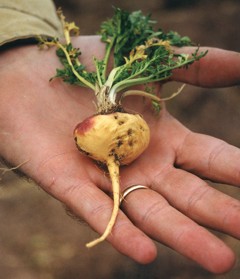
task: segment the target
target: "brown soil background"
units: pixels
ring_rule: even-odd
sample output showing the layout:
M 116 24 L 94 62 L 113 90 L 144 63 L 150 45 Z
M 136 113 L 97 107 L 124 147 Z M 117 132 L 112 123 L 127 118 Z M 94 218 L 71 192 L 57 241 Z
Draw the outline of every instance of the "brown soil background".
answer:
M 96 235 L 90 228 L 73 220 L 66 215 L 62 205 L 32 183 L 17 177 L 11 173 L 6 173 L 0 182 L 0 218 L 1 222 L 0 235 L 0 278 L 9 279 L 156 279 L 177 279 L 224 278 L 235 279 L 240 278 L 240 241 L 216 232 L 237 253 L 238 261 L 234 269 L 227 274 L 217 276 L 209 273 L 170 249 L 158 244 L 159 255 L 154 263 L 147 265 L 140 265 L 117 253 L 107 242 L 92 250 L 85 249 L 84 244 Z M 190 36 L 194 41 L 206 46 L 211 46 L 239 51 L 240 47 L 240 32 L 239 28 L 240 4 L 239 0 L 233 1 L 211 1 L 151 0 L 145 1 L 69 0 L 55 0 L 56 5 L 62 7 L 67 18 L 74 21 L 81 26 L 81 34 L 95 34 L 101 22 L 112 15 L 112 5 L 130 10 L 141 10 L 152 15 L 164 30 L 177 30 L 180 34 Z M 168 109 L 181 121 L 192 130 L 218 137 L 240 148 L 240 112 L 239 108 L 240 100 L 240 88 L 236 87 L 221 89 L 206 89 L 188 86 L 184 93 L 172 102 L 168 103 Z M 216 184 L 212 186 L 240 200 L 240 190 L 233 187 Z

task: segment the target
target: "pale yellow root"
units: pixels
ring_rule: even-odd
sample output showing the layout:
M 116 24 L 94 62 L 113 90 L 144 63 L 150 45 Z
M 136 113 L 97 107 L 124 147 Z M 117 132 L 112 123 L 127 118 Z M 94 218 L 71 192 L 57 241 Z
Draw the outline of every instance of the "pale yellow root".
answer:
M 151 99 L 159 102 L 162 101 L 167 101 L 172 99 L 181 93 L 184 88 L 186 85 L 187 84 L 183 84 L 178 90 L 170 95 L 171 96 L 160 98 L 157 96 L 147 92 L 139 90 L 130 90 L 126 91 L 122 94 L 121 99 L 125 98 L 125 97 L 133 95 L 147 97 Z
M 120 201 L 120 194 L 119 175 L 119 165 L 112 159 L 111 158 L 107 164 L 108 168 L 108 169 L 112 184 L 113 198 L 114 203 L 111 217 L 109 222 L 103 234 L 98 238 L 86 244 L 86 247 L 90 248 L 98 244 L 103 241 L 109 236 L 116 221 L 117 216 L 119 211 Z

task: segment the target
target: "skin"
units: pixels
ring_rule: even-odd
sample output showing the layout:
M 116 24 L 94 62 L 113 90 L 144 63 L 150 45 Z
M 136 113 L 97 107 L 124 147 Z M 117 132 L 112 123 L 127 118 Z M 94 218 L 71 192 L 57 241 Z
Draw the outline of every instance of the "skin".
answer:
M 210 187 L 202 177 L 218 182 L 240 186 L 240 150 L 218 139 L 205 135 L 193 133 L 176 120 L 164 109 L 159 118 L 153 116 L 138 97 L 128 98 L 128 105 L 134 104 L 134 109 L 143 114 L 151 129 L 151 141 L 147 150 L 134 163 L 121 169 L 121 190 L 131 185 L 138 184 L 148 185 L 150 189 L 138 190 L 128 195 L 122 206 L 116 224 L 108 241 L 120 252 L 140 263 L 148 263 L 154 260 L 157 252 L 153 239 L 168 246 L 198 263 L 210 272 L 221 273 L 230 270 L 235 262 L 235 257 L 231 249 L 203 227 L 209 227 L 223 232 L 236 238 L 240 238 L 240 202 Z M 60 66 L 53 49 L 46 51 L 39 51 L 35 45 L 31 45 L 8 49 L 0 54 L 0 155 L 14 166 L 26 162 L 21 167 L 21 171 L 34 180 L 48 193 L 63 203 L 78 216 L 85 220 L 93 229 L 102 234 L 109 220 L 112 209 L 112 200 L 108 194 L 111 188 L 111 182 L 95 164 L 76 149 L 72 134 L 77 123 L 94 113 L 93 94 L 85 89 L 68 85 L 58 80 L 47 82 L 55 73 L 55 69 Z M 210 48 L 208 57 L 190 67 L 187 76 L 185 70 L 177 70 L 172 79 L 210 87 L 240 84 L 240 57 L 238 53 Z M 104 47 L 97 36 L 76 38 L 75 44 L 81 45 L 83 63 L 91 67 L 92 55 L 102 57 Z M 193 51 L 185 47 L 182 51 L 189 52 Z

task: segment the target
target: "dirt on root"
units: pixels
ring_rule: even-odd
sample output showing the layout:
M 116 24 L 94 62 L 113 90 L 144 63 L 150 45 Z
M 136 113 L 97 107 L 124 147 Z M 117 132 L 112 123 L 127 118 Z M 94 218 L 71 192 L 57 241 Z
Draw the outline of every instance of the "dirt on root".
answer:
M 0 237 L 0 278 L 9 279 L 135 279 L 189 279 L 195 278 L 238 279 L 240 272 L 240 246 L 239 241 L 223 234 L 215 233 L 221 238 L 234 250 L 238 258 L 238 262 L 232 271 L 227 274 L 217 276 L 209 273 L 194 263 L 168 248 L 160 244 L 158 246 L 158 257 L 154 263 L 147 265 L 139 265 L 115 251 L 107 242 L 95 249 L 89 250 L 85 249 L 85 243 L 97 236 L 87 225 L 75 221 L 67 216 L 62 205 L 44 192 L 30 181 L 18 177 L 12 173 L 6 173 L 0 180 L 0 218 L 1 222 Z M 236 51 L 240 50 L 240 34 L 239 25 L 240 5 L 239 0 L 214 0 L 210 1 L 178 0 L 121 1 L 95 0 L 55 0 L 56 6 L 61 6 L 68 19 L 73 20 L 81 27 L 81 35 L 95 34 L 101 22 L 112 15 L 112 5 L 130 10 L 141 10 L 146 13 L 150 13 L 164 30 L 176 30 L 182 35 L 186 35 L 202 45 L 222 48 Z M 240 147 L 239 121 L 240 117 L 239 105 L 240 101 L 239 87 L 210 89 L 187 86 L 184 93 L 167 105 L 170 112 L 189 128 L 197 132 L 204 133 L 221 138 L 236 146 Z M 212 185 L 222 191 L 240 200 L 240 192 L 237 188 L 221 185 Z M 165 90 L 172 90 L 172 87 L 166 87 Z

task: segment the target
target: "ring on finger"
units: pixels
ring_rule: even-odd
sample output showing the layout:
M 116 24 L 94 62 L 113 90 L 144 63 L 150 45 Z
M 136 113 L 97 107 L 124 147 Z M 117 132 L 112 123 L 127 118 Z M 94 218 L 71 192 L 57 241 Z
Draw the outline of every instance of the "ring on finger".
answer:
M 140 189 L 149 189 L 149 187 L 143 185 L 139 185 L 139 184 L 137 185 L 133 185 L 125 189 L 122 193 L 120 199 L 120 205 L 127 196 L 128 195 L 132 192 L 137 190 Z

